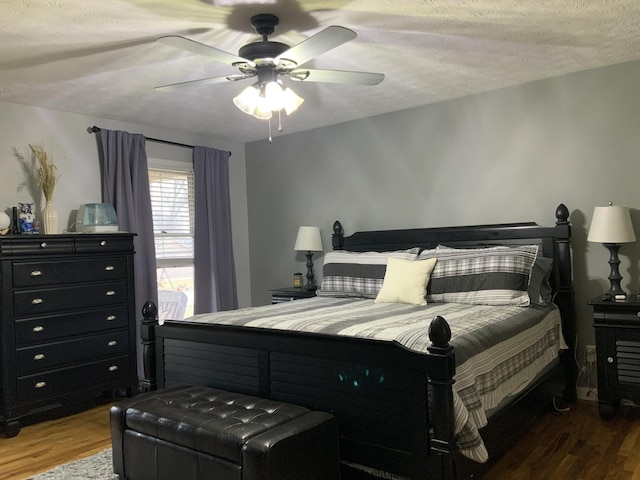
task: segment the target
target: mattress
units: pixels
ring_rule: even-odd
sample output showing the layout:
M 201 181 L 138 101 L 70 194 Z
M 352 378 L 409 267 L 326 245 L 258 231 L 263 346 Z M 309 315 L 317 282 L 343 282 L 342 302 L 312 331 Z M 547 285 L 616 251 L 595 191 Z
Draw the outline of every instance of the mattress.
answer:
M 562 338 L 559 312 L 553 304 L 546 307 L 493 306 L 450 303 L 433 303 L 423 306 L 396 303 L 380 304 L 370 299 L 350 298 L 318 297 L 292 302 L 198 315 L 188 318 L 187 322 L 219 324 L 346 336 L 396 342 L 414 351 L 426 353 L 429 345 L 428 326 L 436 315 L 444 317 L 450 325 L 456 360 L 456 371 L 454 388 L 454 409 L 456 417 L 456 439 L 462 454 L 478 462 L 485 462 L 489 457 L 478 430 L 487 424 L 487 412 L 494 409 L 509 397 L 525 389 L 535 377 L 558 358 L 559 351 L 566 346 Z

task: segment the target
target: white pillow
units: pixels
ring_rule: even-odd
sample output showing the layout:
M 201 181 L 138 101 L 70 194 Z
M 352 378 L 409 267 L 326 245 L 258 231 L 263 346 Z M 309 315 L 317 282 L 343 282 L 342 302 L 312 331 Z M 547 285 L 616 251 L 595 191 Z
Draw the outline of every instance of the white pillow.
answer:
M 429 281 L 430 275 L 435 266 L 437 259 L 433 258 L 426 260 L 411 260 L 389 257 L 382 287 L 375 300 L 375 303 L 405 303 L 419 305 L 426 305 L 426 288 Z

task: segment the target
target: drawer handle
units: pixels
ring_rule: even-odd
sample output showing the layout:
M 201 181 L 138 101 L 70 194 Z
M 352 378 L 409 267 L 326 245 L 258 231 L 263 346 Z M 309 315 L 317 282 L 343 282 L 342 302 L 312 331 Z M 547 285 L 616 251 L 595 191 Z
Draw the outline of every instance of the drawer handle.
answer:
M 106 296 L 113 296 L 117 293 L 113 290 L 110 290 L 106 292 Z
M 113 340 L 111 341 L 109 341 L 108 344 L 109 347 L 112 347 L 117 345 L 117 341 Z
M 41 332 L 45 329 L 44 328 L 43 326 L 36 326 L 34 327 L 33 327 L 32 331 L 38 333 L 36 332 Z
M 117 318 L 116 317 L 115 315 L 110 315 L 106 317 L 106 320 L 109 321 L 113 321 Z
M 640 318 L 640 311 L 638 312 L 637 313 L 636 315 Z
M 613 357 L 607 357 L 607 362 L 610 364 L 612 364 L 614 361 Z
M 35 385 L 35 388 L 42 388 L 46 386 L 46 382 L 42 381 L 41 382 L 37 382 Z
M 113 365 L 111 366 L 107 369 L 111 372 L 118 370 L 118 366 L 117 365 Z
M 34 305 L 38 305 L 43 303 L 45 301 L 41 298 L 35 298 L 30 302 Z
M 35 270 L 30 273 L 31 277 L 37 277 L 42 275 L 42 272 L 38 270 Z
M 47 247 L 47 242 L 41 242 L 40 247 L 43 248 Z
M 115 267 L 111 265 L 109 265 L 105 267 L 105 271 L 111 271 L 115 270 Z
M 103 240 L 103 241 L 100 242 L 100 246 L 106 246 L 107 244 L 107 242 Z
M 41 354 L 38 354 L 34 355 L 33 359 L 36 360 L 43 360 L 45 357 L 45 355 L 40 353 Z

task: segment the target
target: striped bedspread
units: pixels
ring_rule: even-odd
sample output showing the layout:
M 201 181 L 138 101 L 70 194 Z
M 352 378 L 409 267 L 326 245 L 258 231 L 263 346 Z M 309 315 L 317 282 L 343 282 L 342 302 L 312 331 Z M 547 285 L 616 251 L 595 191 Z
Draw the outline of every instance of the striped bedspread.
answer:
M 543 307 L 494 306 L 447 303 L 434 303 L 424 306 L 401 304 L 376 304 L 370 299 L 318 297 L 297 301 L 230 311 L 197 315 L 188 319 L 189 322 L 208 323 L 298 331 L 395 341 L 414 351 L 426 352 L 429 345 L 428 326 L 436 314 L 444 317 L 450 325 L 457 366 L 454 386 L 454 408 L 456 415 L 456 437 L 461 453 L 477 462 L 485 462 L 489 457 L 478 430 L 487 424 L 487 413 L 508 397 L 524 389 L 532 379 L 557 358 L 559 350 L 566 347 L 561 337 L 559 312 L 555 306 Z

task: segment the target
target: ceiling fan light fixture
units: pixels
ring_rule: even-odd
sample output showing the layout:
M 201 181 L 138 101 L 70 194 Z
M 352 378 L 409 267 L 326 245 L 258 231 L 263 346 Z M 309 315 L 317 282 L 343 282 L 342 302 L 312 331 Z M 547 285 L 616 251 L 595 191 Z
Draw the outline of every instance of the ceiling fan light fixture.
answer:
M 262 119 L 269 119 L 273 116 L 267 100 L 263 95 L 259 95 L 257 99 L 254 110 L 252 114 L 255 118 Z
M 260 92 L 257 86 L 258 84 L 247 86 L 240 94 L 233 98 L 233 102 L 237 108 L 246 113 L 250 115 L 253 115 L 260 96 Z
M 266 100 L 270 110 L 275 111 L 280 111 L 283 107 L 284 97 L 284 93 L 281 86 L 279 82 L 275 81 L 271 81 L 265 84 L 264 91 L 264 96 Z
M 304 99 L 296 94 L 291 88 L 287 87 L 282 93 L 283 103 L 283 107 L 287 115 L 289 115 L 295 111 L 304 101 Z

